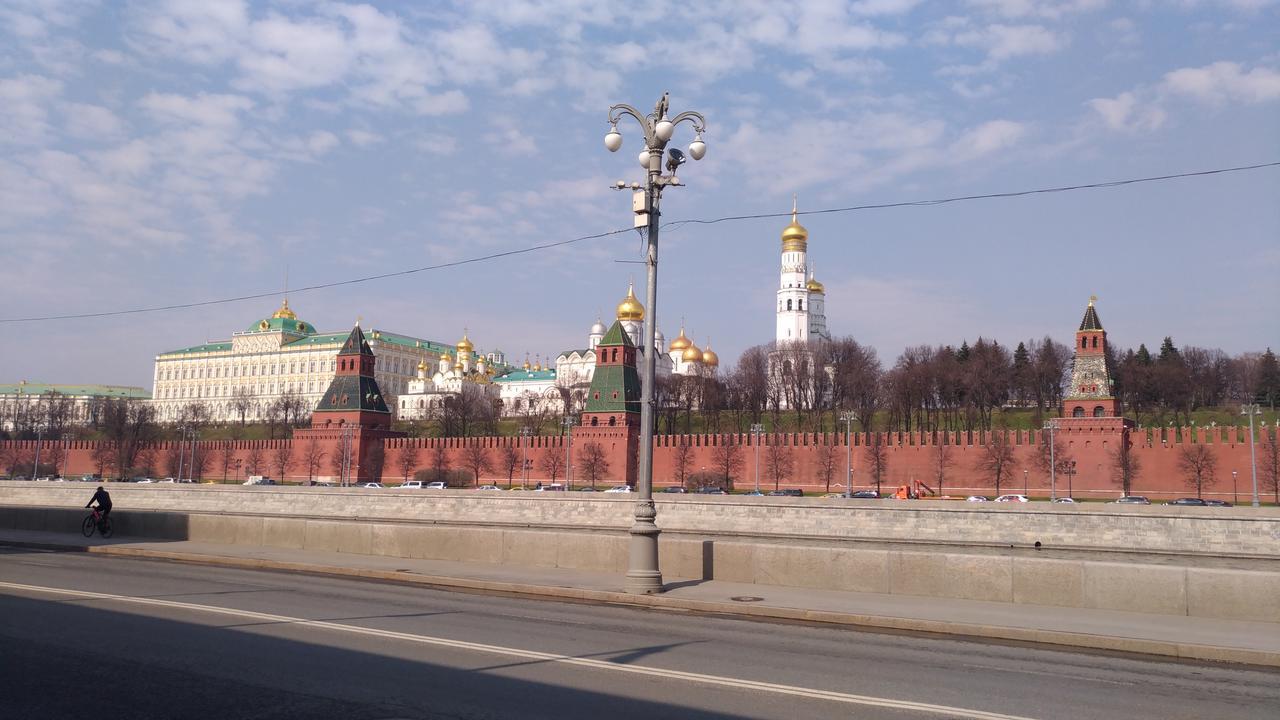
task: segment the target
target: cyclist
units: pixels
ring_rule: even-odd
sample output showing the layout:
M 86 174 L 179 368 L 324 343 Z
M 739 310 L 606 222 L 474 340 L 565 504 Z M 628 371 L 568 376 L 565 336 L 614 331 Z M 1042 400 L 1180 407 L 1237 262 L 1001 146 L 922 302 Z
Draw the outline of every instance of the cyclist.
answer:
M 100 522 L 106 521 L 112 508 L 112 502 L 109 493 L 105 490 L 103 486 L 99 486 L 90 501 L 85 507 L 88 508 L 97 503 L 97 507 L 101 514 Z

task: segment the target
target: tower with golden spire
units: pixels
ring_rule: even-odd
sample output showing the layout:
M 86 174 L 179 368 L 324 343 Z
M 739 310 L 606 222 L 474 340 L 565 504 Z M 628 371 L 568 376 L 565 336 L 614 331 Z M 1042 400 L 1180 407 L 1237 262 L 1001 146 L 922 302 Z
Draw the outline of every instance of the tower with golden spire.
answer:
M 810 333 L 809 300 L 810 290 L 808 284 L 807 246 L 808 232 L 798 221 L 798 211 L 797 198 L 793 196 L 792 222 L 784 228 L 781 237 L 781 262 L 780 285 L 777 292 L 776 329 L 776 342 L 780 343 L 807 342 Z

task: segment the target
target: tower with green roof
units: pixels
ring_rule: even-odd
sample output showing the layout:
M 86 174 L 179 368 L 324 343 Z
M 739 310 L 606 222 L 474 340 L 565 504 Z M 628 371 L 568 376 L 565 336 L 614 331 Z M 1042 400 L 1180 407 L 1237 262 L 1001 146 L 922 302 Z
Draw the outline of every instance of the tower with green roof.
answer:
M 591 441 L 602 445 L 609 456 L 611 473 L 624 479 L 627 484 L 634 486 L 636 482 L 640 421 L 640 380 L 636 367 L 637 349 L 620 321 L 615 321 L 595 347 L 596 364 L 580 425 L 574 431 L 574 447 L 581 448 Z

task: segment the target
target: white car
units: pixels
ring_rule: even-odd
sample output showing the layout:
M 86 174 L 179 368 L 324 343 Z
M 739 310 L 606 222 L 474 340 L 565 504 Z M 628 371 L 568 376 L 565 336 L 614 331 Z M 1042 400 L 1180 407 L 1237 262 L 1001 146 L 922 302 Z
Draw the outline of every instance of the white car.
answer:
M 175 479 L 171 477 L 167 477 L 157 482 L 171 484 L 177 483 Z
M 411 480 L 403 482 L 399 485 L 394 487 L 393 489 L 422 489 L 424 486 L 424 482 L 417 480 Z
M 375 489 L 382 489 L 384 486 L 379 482 L 366 482 L 356 485 L 360 487 Z
M 566 489 L 564 485 L 560 484 L 549 484 L 540 486 L 535 489 L 535 492 L 546 492 L 565 491 Z
M 1029 498 L 1027 496 L 1018 494 L 1007 494 L 999 496 L 995 500 L 995 502 L 1020 502 L 1022 503 L 1029 502 Z
M 134 482 L 137 484 L 151 484 L 155 482 L 152 478 L 142 478 Z
M 1051 502 L 1055 503 L 1066 504 L 1076 504 L 1076 502 L 1073 498 L 1069 497 L 1057 497 L 1059 498 L 1054 498 Z
M 495 485 L 483 485 L 476 488 L 477 490 L 486 491 L 501 491 L 501 488 Z
M 425 487 L 425 489 L 430 490 L 444 490 L 448 487 L 446 482 L 438 481 L 428 483 Z
M 966 501 L 971 502 L 988 502 L 989 498 L 979 495 L 971 495 L 966 498 Z
M 616 486 L 604 491 L 606 493 L 629 493 L 634 492 L 634 489 L 628 485 L 623 485 L 619 486 Z

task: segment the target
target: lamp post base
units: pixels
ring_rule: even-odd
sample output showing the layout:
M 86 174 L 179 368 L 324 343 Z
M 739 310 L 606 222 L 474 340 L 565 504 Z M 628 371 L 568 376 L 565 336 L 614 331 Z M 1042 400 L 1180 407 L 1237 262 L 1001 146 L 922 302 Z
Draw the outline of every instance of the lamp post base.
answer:
M 658 540 L 660 532 L 655 523 L 656 509 L 652 500 L 642 500 L 637 502 L 635 514 L 635 523 L 630 529 L 629 567 L 626 575 L 624 587 L 625 592 L 632 594 L 655 594 L 663 591 L 662 575 L 659 569 Z

